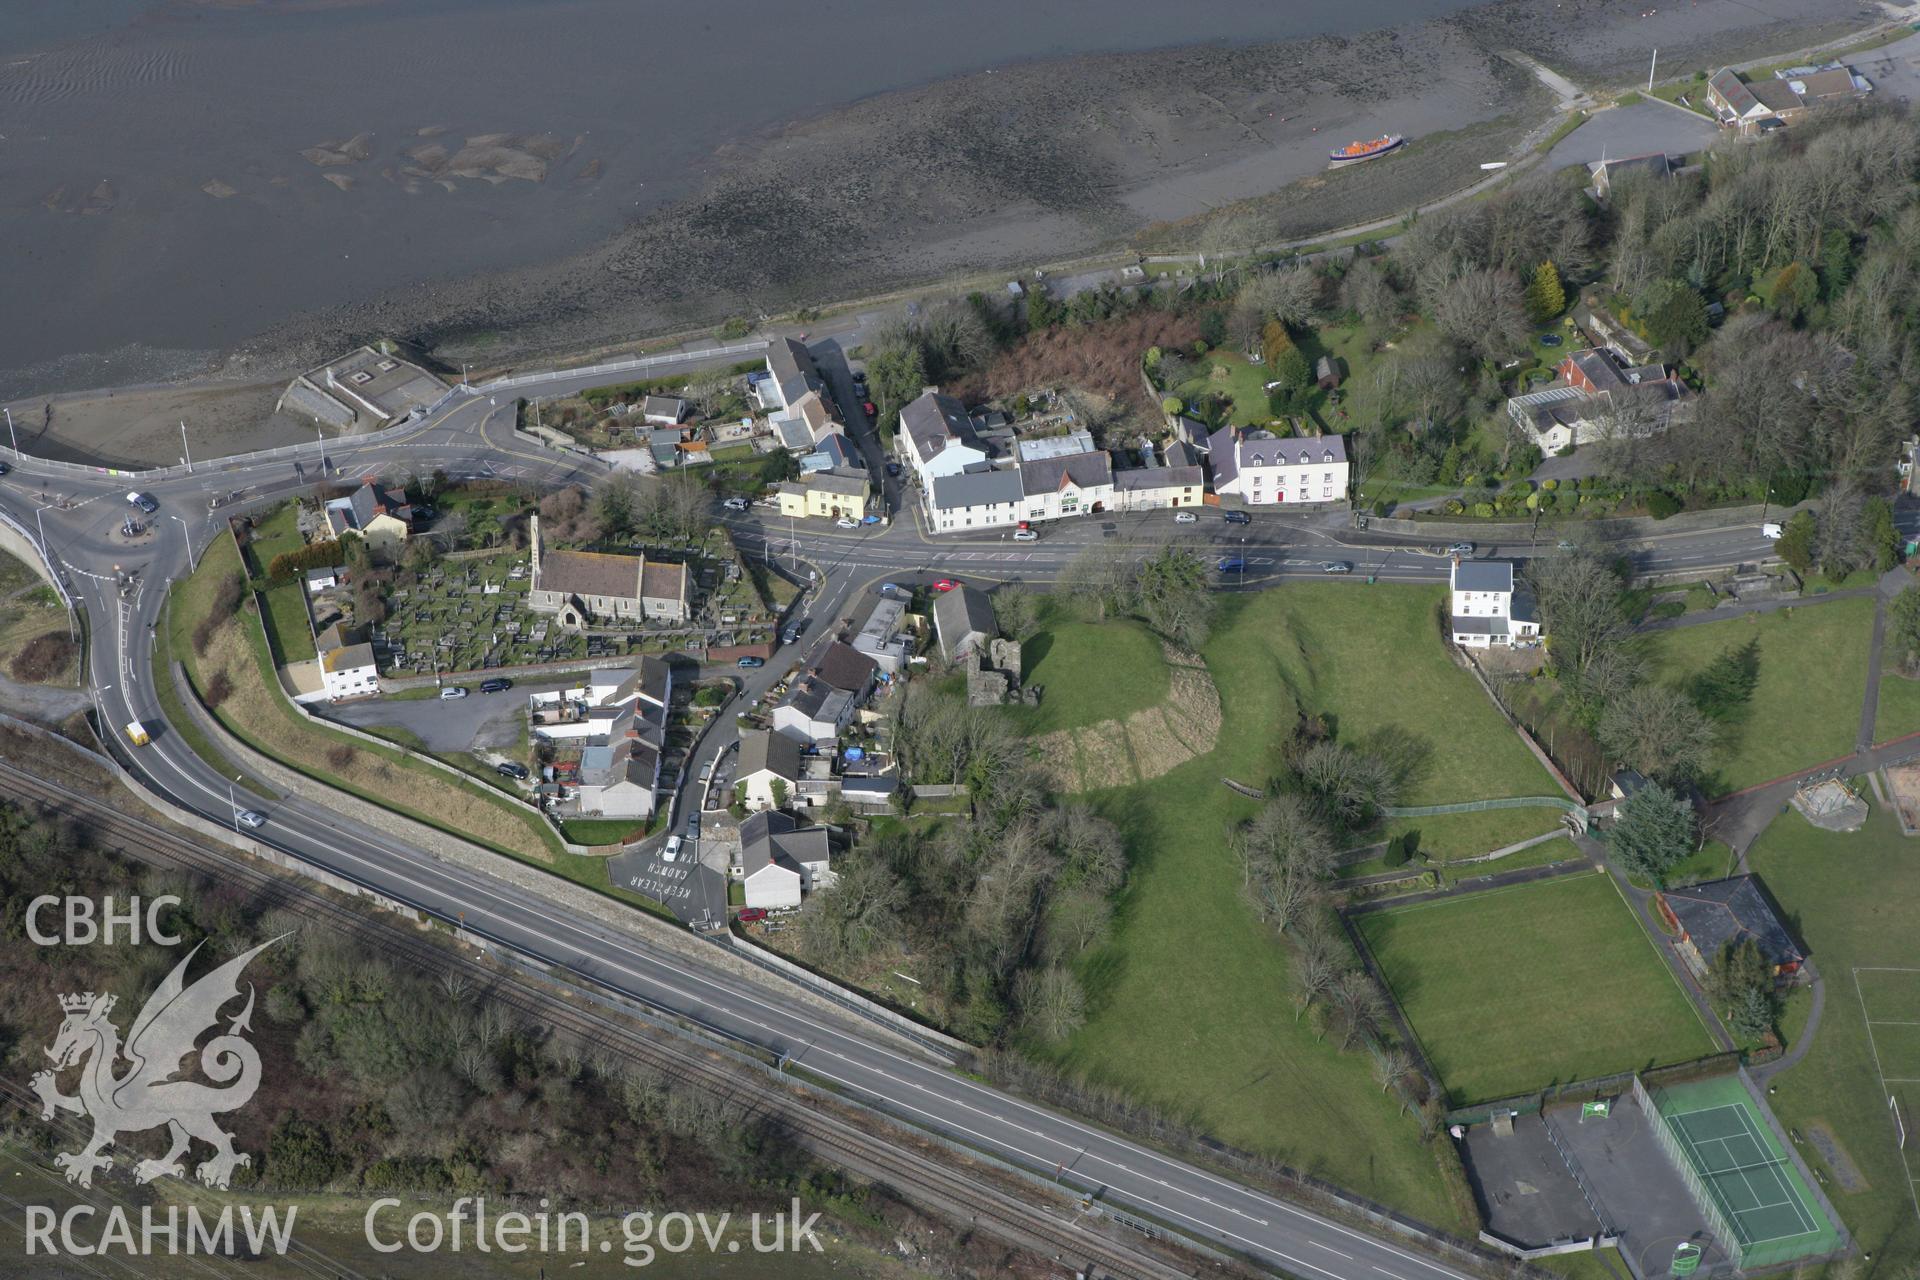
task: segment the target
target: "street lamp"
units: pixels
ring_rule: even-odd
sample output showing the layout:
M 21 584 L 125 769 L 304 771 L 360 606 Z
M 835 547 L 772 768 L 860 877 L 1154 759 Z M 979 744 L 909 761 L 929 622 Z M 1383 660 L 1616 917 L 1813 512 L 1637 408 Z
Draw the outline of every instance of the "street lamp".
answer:
M 183 447 L 183 457 L 188 473 L 192 474 L 193 468 L 185 423 L 181 420 L 180 425 Z
M 191 532 L 183 518 L 178 515 L 170 513 L 170 517 L 180 523 L 183 530 L 183 535 L 185 539 L 190 575 L 196 571 L 195 559 L 192 544 Z
M 12 445 L 12 449 L 17 459 L 21 456 L 17 441 L 17 435 L 11 415 L 10 406 L 4 410 Z
M 240 780 L 237 774 L 235 779 L 229 781 L 230 816 L 236 836 L 241 836 L 239 812 L 234 786 L 234 781 Z

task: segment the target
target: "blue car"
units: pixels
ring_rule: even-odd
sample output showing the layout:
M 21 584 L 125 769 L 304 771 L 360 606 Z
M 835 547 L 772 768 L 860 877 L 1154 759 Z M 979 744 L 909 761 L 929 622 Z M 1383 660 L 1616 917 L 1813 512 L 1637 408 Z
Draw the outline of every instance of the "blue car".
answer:
M 1244 572 L 1246 565 L 1245 557 L 1233 556 L 1220 559 L 1217 566 L 1218 570 L 1223 573 L 1238 572 Z
M 756 669 L 765 666 L 765 659 L 757 656 L 748 655 L 737 659 L 737 666 L 742 669 Z

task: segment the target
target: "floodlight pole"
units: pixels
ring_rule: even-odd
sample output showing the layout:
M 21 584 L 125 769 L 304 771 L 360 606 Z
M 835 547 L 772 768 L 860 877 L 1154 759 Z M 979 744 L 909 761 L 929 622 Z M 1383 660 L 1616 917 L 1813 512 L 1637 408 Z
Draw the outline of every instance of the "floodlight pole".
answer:
M 191 474 L 193 469 L 187 432 L 184 420 L 180 420 L 180 428 L 183 445 L 183 457 L 188 473 Z
M 1653 90 L 1658 51 L 1657 47 L 1653 49 L 1649 72 L 1647 91 L 1650 95 Z

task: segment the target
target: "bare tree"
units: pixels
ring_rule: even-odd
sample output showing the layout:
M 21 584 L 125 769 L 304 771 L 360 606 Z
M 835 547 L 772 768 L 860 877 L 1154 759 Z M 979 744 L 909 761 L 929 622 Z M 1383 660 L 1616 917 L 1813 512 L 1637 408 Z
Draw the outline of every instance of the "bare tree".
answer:
M 1524 292 L 1517 278 L 1507 270 L 1472 270 L 1461 275 L 1444 288 L 1433 307 L 1436 326 L 1463 349 L 1482 359 L 1495 360 L 1506 358 L 1526 346 L 1528 330 L 1522 301 Z
M 1323 287 L 1322 278 L 1309 267 L 1293 267 L 1253 274 L 1238 290 L 1229 317 L 1229 328 L 1236 342 L 1244 349 L 1256 347 L 1265 324 L 1275 319 L 1290 329 L 1298 329 L 1310 323 L 1320 310 Z
M 1340 304 L 1355 315 L 1372 331 L 1378 335 L 1396 323 L 1401 315 L 1403 303 L 1383 265 L 1370 256 L 1356 255 L 1351 261 L 1341 283 L 1339 294 Z
M 1272 800 L 1234 835 L 1233 843 L 1241 862 L 1244 888 L 1259 917 L 1283 933 L 1295 927 L 1321 898 L 1334 864 L 1334 848 L 1327 828 L 1304 797 L 1287 793 Z
M 1609 703 L 1600 719 L 1596 735 L 1603 748 L 1612 756 L 1649 778 L 1678 783 L 1700 775 L 1707 770 L 1717 737 L 1713 722 L 1676 691 L 1645 683 Z
M 1022 971 L 1014 983 L 1014 998 L 1023 1028 L 1043 1042 L 1056 1043 L 1068 1037 L 1085 1023 L 1085 996 L 1078 982 L 1069 971 L 1056 965 L 1044 969 Z
M 991 599 L 997 625 L 1002 633 L 1017 641 L 1029 640 L 1038 630 L 1040 600 L 1031 589 L 1022 584 L 1013 583 L 1001 587 L 993 592 Z
M 1290 970 L 1297 1021 L 1316 1001 L 1326 999 L 1332 992 L 1344 968 L 1337 944 L 1326 928 L 1307 928 L 1300 934 Z
M 685 394 L 700 418 L 712 417 L 730 393 L 734 383 L 734 376 L 725 369 L 713 369 L 695 373 L 685 386 Z
M 1341 1026 L 1341 1049 L 1349 1050 L 1374 1038 L 1383 1024 L 1386 1012 L 1385 1002 L 1376 984 L 1362 969 L 1349 969 L 1342 973 L 1331 992 L 1331 1001 Z

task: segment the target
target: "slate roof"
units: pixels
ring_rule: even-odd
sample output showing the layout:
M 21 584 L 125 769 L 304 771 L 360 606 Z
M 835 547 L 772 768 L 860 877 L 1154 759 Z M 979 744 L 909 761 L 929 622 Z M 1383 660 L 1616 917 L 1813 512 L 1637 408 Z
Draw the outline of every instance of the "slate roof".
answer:
M 539 568 L 540 590 L 590 597 L 637 598 L 644 558 L 612 553 L 557 550 L 544 552 Z
M 770 346 L 766 357 L 769 369 L 780 390 L 783 403 L 790 407 L 810 390 L 818 388 L 820 384 L 815 364 L 810 353 L 804 344 L 792 338 L 783 338 Z
M 1027 495 L 1064 490 L 1070 484 L 1082 489 L 1113 485 L 1112 457 L 1104 451 L 1090 451 L 1046 458 L 1021 463 L 1019 469 L 1023 492 Z
M 640 594 L 643 599 L 651 599 L 681 601 L 686 593 L 686 565 L 676 562 L 663 562 L 642 558 L 642 568 L 640 578 Z
M 1743 875 L 1665 891 L 1663 898 L 1703 960 L 1711 963 L 1727 944 L 1753 939 L 1768 962 L 1776 966 L 1796 964 L 1805 958 L 1755 877 Z
M 676 424 L 685 416 L 688 406 L 686 400 L 679 397 L 656 395 L 648 395 L 643 399 L 642 410 L 643 418 L 663 417 Z
M 958 400 L 935 391 L 927 391 L 901 409 L 901 426 L 911 439 L 917 458 L 929 460 L 945 449 L 950 442 L 980 447 L 971 420 Z
M 744 779 L 762 771 L 768 771 L 788 781 L 797 781 L 801 772 L 801 748 L 799 742 L 791 737 L 765 730 L 750 730 L 741 733 L 735 777 Z
M 844 642 L 835 641 L 824 650 L 812 670 L 817 677 L 833 687 L 858 696 L 866 690 L 878 669 L 877 663 L 869 656 L 859 652 Z
M 1514 584 L 1512 562 L 1492 560 L 1460 560 L 1453 565 L 1451 575 L 1451 589 L 1459 591 L 1512 593 Z
M 793 818 L 776 809 L 751 814 L 740 826 L 743 874 L 746 879 L 776 863 L 799 875 L 801 863 L 826 863 L 829 859 L 828 833 L 824 827 L 800 828 Z
M 1456 634 L 1508 635 L 1511 629 L 1511 622 L 1507 617 L 1455 615 L 1451 618 L 1451 629 Z
M 327 650 L 322 657 L 324 668 L 327 672 L 337 672 L 357 669 L 376 665 L 374 653 L 370 642 Z
M 388 514 L 405 523 L 412 523 L 412 509 L 403 494 L 370 483 L 365 483 L 351 495 L 350 501 L 356 529 L 363 529 L 380 514 Z
M 1018 503 L 1026 496 L 1020 471 L 1000 470 L 983 470 L 933 478 L 932 487 L 933 507 L 942 510 L 957 510 L 978 506 Z
M 805 483 L 816 489 L 843 496 L 855 497 L 867 495 L 870 482 L 864 473 L 852 473 L 834 468 L 813 473 Z
M 962 585 L 936 598 L 933 607 L 934 624 L 943 650 L 949 658 L 956 656 L 959 647 L 968 634 L 975 633 L 989 637 L 997 636 L 997 622 L 990 602 L 984 593 L 970 586 Z

